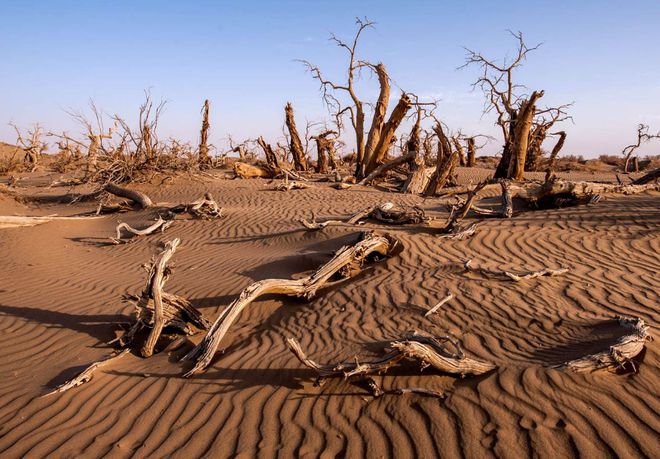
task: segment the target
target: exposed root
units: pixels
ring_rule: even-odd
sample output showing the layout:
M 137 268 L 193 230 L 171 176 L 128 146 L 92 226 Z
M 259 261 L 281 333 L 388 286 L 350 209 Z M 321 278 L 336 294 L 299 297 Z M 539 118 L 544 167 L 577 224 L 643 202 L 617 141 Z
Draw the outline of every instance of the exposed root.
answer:
M 93 376 L 93 374 L 97 369 L 107 365 L 113 361 L 117 360 L 131 351 L 128 349 L 123 349 L 123 350 L 107 358 L 93 363 L 77 376 L 74 378 L 64 383 L 45 395 L 43 397 L 57 393 L 60 393 L 79 386 L 91 380 Z
M 595 354 L 591 354 L 581 358 L 569 361 L 552 368 L 578 372 L 603 370 L 614 371 L 637 371 L 633 358 L 640 354 L 644 348 L 646 341 L 651 340 L 651 337 L 648 332 L 649 328 L 642 319 L 629 317 L 617 317 L 615 320 L 623 327 L 632 331 L 628 334 L 620 338 L 606 350 Z
M 391 341 L 382 356 L 370 362 L 359 362 L 356 357 L 356 361 L 337 364 L 320 364 L 308 358 L 297 340 L 293 338 L 287 338 L 287 344 L 289 348 L 304 365 L 316 371 L 321 378 L 339 376 L 346 378 L 384 372 L 406 359 L 419 362 L 423 369 L 429 366 L 437 370 L 447 373 L 462 376 L 483 374 L 497 367 L 492 363 L 466 357 L 457 341 L 450 336 L 436 337 L 418 332 L 413 332 L 400 339 Z M 448 342 L 455 350 L 449 350 L 446 345 Z
M 146 358 L 153 354 L 154 348 L 165 327 L 173 329 L 179 333 L 187 335 L 193 334 L 198 330 L 209 328 L 210 322 L 184 298 L 163 291 L 164 285 L 171 273 L 168 263 L 178 247 L 180 240 L 176 238 L 166 243 L 163 251 L 155 257 L 150 267 L 146 285 L 139 298 L 128 295 L 127 299 L 135 301 L 137 320 L 125 336 L 121 337 L 117 340 L 123 346 L 130 345 L 138 331 L 146 327 L 152 329 L 141 350 L 141 354 Z
M 516 282 L 532 279 L 544 276 L 548 276 L 551 277 L 563 274 L 570 270 L 567 268 L 553 269 L 547 268 L 537 271 L 531 272 L 524 274 L 517 274 L 506 271 L 491 270 L 491 269 L 480 267 L 476 267 L 472 266 L 472 260 L 468 259 L 464 264 L 465 271 L 472 271 L 488 276 L 502 277 L 507 278 Z
M 222 339 L 241 311 L 258 298 L 267 294 L 277 294 L 300 297 L 307 299 L 313 298 L 319 289 L 329 286 L 353 277 L 362 271 L 362 267 L 372 256 L 384 257 L 391 253 L 396 244 L 396 240 L 389 237 L 367 233 L 362 240 L 354 245 L 341 248 L 329 262 L 322 266 L 314 274 L 298 279 L 268 279 L 256 282 L 244 289 L 238 297 L 223 312 L 215 322 L 202 342 L 183 358 L 196 361 L 194 367 L 184 375 L 188 377 L 206 368 L 210 363 Z
M 119 223 L 116 228 L 116 237 L 110 237 L 111 241 L 116 244 L 127 243 L 137 239 L 130 236 L 122 240 L 121 231 L 124 230 L 130 233 L 134 236 L 141 236 L 153 234 L 157 231 L 163 232 L 173 224 L 173 220 L 164 220 L 159 216 L 157 221 L 148 227 L 141 230 L 134 229 L 126 223 Z
M 153 201 L 145 194 L 139 191 L 119 186 L 113 183 L 108 183 L 102 188 L 107 192 L 116 196 L 124 198 L 129 199 L 136 203 L 140 209 L 150 208 L 153 204 Z

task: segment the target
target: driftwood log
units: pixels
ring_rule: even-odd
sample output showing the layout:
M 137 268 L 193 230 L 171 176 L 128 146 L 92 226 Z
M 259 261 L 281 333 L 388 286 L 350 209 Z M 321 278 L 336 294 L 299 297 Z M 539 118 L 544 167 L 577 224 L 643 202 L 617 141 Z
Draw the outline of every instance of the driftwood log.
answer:
M 124 349 L 119 352 L 114 354 L 107 358 L 93 363 L 77 376 L 71 380 L 67 381 L 50 392 L 44 395 L 45 396 L 51 395 L 56 393 L 60 393 L 79 386 L 91 380 L 95 371 L 100 368 L 106 366 L 112 362 L 117 360 L 129 353 L 131 349 Z
M 396 204 L 389 202 L 368 207 L 342 219 L 332 219 L 321 222 L 317 222 L 314 212 L 311 220 L 301 219 L 299 220 L 307 230 L 319 230 L 331 225 L 339 225 L 343 224 L 350 225 L 358 225 L 367 219 L 374 219 L 387 224 L 414 224 L 424 222 L 428 220 L 424 210 L 416 206 L 405 206 Z
M 144 328 L 151 328 L 149 335 L 142 347 L 141 354 L 145 357 L 149 357 L 153 354 L 155 346 L 164 328 L 168 327 L 179 333 L 187 335 L 193 334 L 198 330 L 205 330 L 209 328 L 210 322 L 184 298 L 164 292 L 164 285 L 172 272 L 168 264 L 180 243 L 180 239 L 176 238 L 166 243 L 162 252 L 155 257 L 151 264 L 145 287 L 138 298 L 127 294 L 126 298 L 134 302 L 138 319 L 125 336 L 120 337 L 117 341 L 123 346 L 127 346 L 131 344 L 137 332 Z
M 630 330 L 630 332 L 620 338 L 607 349 L 601 352 L 588 355 L 584 357 L 566 362 L 560 365 L 555 366 L 554 368 L 578 372 L 587 371 L 607 370 L 611 371 L 630 370 L 634 372 L 637 370 L 633 358 L 640 354 L 644 348 L 646 341 L 650 340 L 651 338 L 648 332 L 649 328 L 642 319 L 638 318 L 624 317 L 618 317 L 614 319 L 623 328 Z
M 116 228 L 116 237 L 110 237 L 111 241 L 116 244 L 127 243 L 137 239 L 132 236 L 139 236 L 150 235 L 158 231 L 163 232 L 174 223 L 172 220 L 163 220 L 161 216 L 159 216 L 156 222 L 149 226 L 141 230 L 136 229 L 125 223 L 119 223 Z M 131 235 L 126 238 L 122 238 L 122 230 L 131 234 Z
M 235 162 L 233 165 L 233 169 L 236 176 L 242 178 L 272 178 L 276 175 L 276 171 L 270 167 L 265 165 L 254 165 L 242 162 Z
M 119 186 L 113 183 L 108 183 L 103 187 L 104 191 L 117 196 L 131 200 L 137 204 L 141 210 L 153 206 L 152 200 L 145 194 L 139 191 Z
M 465 356 L 458 341 L 449 336 L 437 337 L 428 334 L 417 332 L 413 332 L 400 339 L 391 341 L 382 356 L 372 361 L 359 362 L 357 358 L 352 362 L 348 362 L 337 364 L 320 364 L 307 357 L 297 340 L 293 338 L 286 339 L 289 348 L 304 365 L 316 371 L 320 378 L 339 376 L 346 378 L 384 372 L 405 360 L 417 361 L 422 365 L 422 369 L 428 366 L 446 373 L 463 376 L 483 374 L 496 368 L 493 363 L 470 358 Z M 454 349 L 448 349 L 447 343 Z
M 240 294 L 223 312 L 216 320 L 201 343 L 185 356 L 184 360 L 195 360 L 195 366 L 184 375 L 189 377 L 205 369 L 210 363 L 222 339 L 243 309 L 258 298 L 267 294 L 277 294 L 291 296 L 302 297 L 309 300 L 314 297 L 319 289 L 333 285 L 353 277 L 362 271 L 363 265 L 376 258 L 384 257 L 390 254 L 398 242 L 389 236 L 382 236 L 371 233 L 365 233 L 361 241 L 352 246 L 346 246 L 338 250 L 334 257 L 311 275 L 298 279 L 268 279 L 256 282 L 245 288 Z

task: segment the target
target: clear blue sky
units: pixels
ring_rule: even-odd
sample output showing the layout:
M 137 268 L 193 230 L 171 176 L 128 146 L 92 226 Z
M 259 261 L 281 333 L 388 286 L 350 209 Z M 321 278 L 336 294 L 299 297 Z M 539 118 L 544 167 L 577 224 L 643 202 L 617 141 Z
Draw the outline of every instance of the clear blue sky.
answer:
M 396 83 L 405 90 L 442 99 L 438 115 L 451 127 L 467 132 L 495 132 L 492 115 L 482 116 L 483 94 L 470 88 L 478 70 L 455 70 L 464 61 L 463 45 L 497 58 L 513 51 L 515 44 L 504 29 L 522 30 L 529 44 L 544 42 L 542 48 L 532 54 L 518 78 L 531 89 L 544 89 L 546 104 L 573 102 L 574 124 L 565 124 L 569 135 L 564 153 L 592 155 L 621 152 L 622 147 L 634 140 L 636 124 L 643 122 L 660 131 L 660 1 L 416 1 L 246 1 L 240 2 L 186 1 L 57 1 L 2 0 L 0 19 L 0 140 L 14 141 L 10 120 L 23 127 L 38 121 L 50 130 L 80 132 L 63 110 L 85 108 L 90 97 L 104 110 L 132 119 L 147 87 L 155 97 L 169 100 L 161 125 L 161 137 L 173 136 L 196 141 L 202 101 L 207 97 L 212 101 L 212 141 L 220 146 L 228 132 L 238 139 L 263 135 L 272 142 L 281 135 L 284 103 L 291 100 L 301 123 L 327 116 L 316 83 L 296 59 L 308 59 L 322 67 L 328 76 L 342 78 L 345 55 L 327 39 L 331 31 L 348 39 L 354 31 L 354 16 L 366 16 L 377 22 L 376 29 L 365 34 L 360 53 L 366 59 L 384 62 Z M 376 94 L 375 80 L 362 91 L 365 99 Z M 641 153 L 660 154 L 660 142 L 645 148 Z M 500 144 L 499 140 L 488 149 L 493 153 Z

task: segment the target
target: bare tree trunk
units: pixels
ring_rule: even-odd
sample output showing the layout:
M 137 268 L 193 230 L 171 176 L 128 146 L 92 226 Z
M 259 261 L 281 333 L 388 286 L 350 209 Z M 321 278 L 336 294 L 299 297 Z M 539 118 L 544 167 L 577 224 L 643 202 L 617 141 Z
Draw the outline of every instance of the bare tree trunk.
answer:
M 209 101 L 208 99 L 204 101 L 203 112 L 203 117 L 201 130 L 200 134 L 199 155 L 198 160 L 200 169 L 206 168 L 210 163 L 209 151 L 208 142 L 208 131 L 210 127 L 209 120 Z
M 524 179 L 524 170 L 530 131 L 532 126 L 532 123 L 536 108 L 536 103 L 539 98 L 543 96 L 543 91 L 534 91 L 528 100 L 522 101 L 515 123 L 511 149 L 511 153 L 507 177 L 519 181 Z
M 327 131 L 313 137 L 317 145 L 317 152 L 318 154 L 316 170 L 317 173 L 328 173 L 328 157 L 333 156 L 333 164 L 334 162 L 334 139 L 328 137 L 334 134 L 336 134 L 335 131 Z
M 385 121 L 385 117 L 389 102 L 390 96 L 390 90 L 389 79 L 385 68 L 383 64 L 379 62 L 374 68 L 378 76 L 380 88 L 379 96 L 374 109 L 374 113 L 365 148 L 364 161 L 366 163 L 364 173 L 367 174 L 371 172 L 369 165 L 376 149 L 380 141 Z
M 279 162 L 270 144 L 267 144 L 261 135 L 257 140 L 257 142 L 264 152 L 266 159 L 267 164 L 274 170 L 276 171 L 280 169 Z
M 458 161 L 458 152 L 454 151 L 444 156 L 443 160 L 438 162 L 437 168 L 428 184 L 424 193 L 427 196 L 431 196 L 437 193 L 437 190 L 442 189 L 452 177 L 455 168 Z
M 552 172 L 556 161 L 556 159 L 565 142 L 567 135 L 565 131 L 560 131 L 554 134 L 559 134 L 559 138 L 556 143 L 550 155 L 548 167 L 546 172 Z
M 475 138 L 471 137 L 467 139 L 468 158 L 467 156 L 467 167 L 474 167 L 476 164 L 476 149 Z
M 369 158 L 365 158 L 366 164 L 365 174 L 371 173 L 379 164 L 383 162 L 392 142 L 396 130 L 400 125 L 411 106 L 411 102 L 407 94 L 403 93 L 396 106 L 392 112 L 387 122 L 383 126 L 378 143 Z
M 290 148 L 293 158 L 295 171 L 306 171 L 307 167 L 304 150 L 302 144 L 295 122 L 293 108 L 291 103 L 287 103 L 285 109 L 286 123 L 290 136 Z
M 459 162 L 460 166 L 465 166 L 466 164 L 466 159 L 464 149 L 462 145 L 458 136 L 456 136 L 452 138 L 452 142 L 454 146 L 455 152 L 456 150 L 458 154 Z

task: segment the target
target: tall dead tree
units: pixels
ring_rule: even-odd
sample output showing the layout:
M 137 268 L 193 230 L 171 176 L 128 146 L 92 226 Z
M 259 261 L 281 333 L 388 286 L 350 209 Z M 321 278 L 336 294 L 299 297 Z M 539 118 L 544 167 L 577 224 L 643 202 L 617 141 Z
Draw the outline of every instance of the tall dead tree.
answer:
M 565 142 L 567 135 L 565 131 L 559 131 L 550 135 L 558 135 L 559 137 L 551 152 L 549 159 L 548 166 L 546 172 L 551 173 L 554 169 L 555 162 L 557 157 Z
M 640 147 L 642 143 L 648 142 L 653 139 L 660 138 L 660 132 L 653 134 L 649 134 L 649 126 L 644 124 L 639 124 L 637 130 L 637 143 L 626 146 L 621 153 L 625 156 L 624 173 L 629 172 L 629 166 L 632 154 Z
M 445 186 L 451 179 L 458 161 L 458 151 L 452 151 L 451 144 L 442 127 L 442 123 L 438 122 L 434 127 L 434 131 L 438 138 L 438 151 L 436 167 L 423 193 L 428 196 L 436 194 L 437 191 Z
M 461 68 L 475 65 L 481 68 L 483 72 L 473 86 L 482 88 L 486 96 L 485 113 L 495 109 L 498 115 L 496 123 L 501 129 L 504 141 L 502 157 L 495 173 L 495 178 L 509 178 L 517 180 L 523 180 L 526 159 L 530 142 L 530 136 L 535 123 L 540 125 L 543 121 L 537 117 L 549 114 L 557 121 L 566 119 L 564 109 L 569 105 L 542 109 L 537 109 L 538 100 L 544 95 L 544 91 L 533 91 L 529 96 L 525 97 L 515 93 L 520 86 L 513 83 L 513 73 L 516 68 L 520 67 L 525 60 L 529 52 L 538 49 L 539 45 L 530 48 L 525 43 L 521 32 L 516 33 L 510 32 L 518 42 L 517 53 L 511 61 L 504 60 L 501 64 L 494 60 L 486 58 L 481 54 L 471 50 L 467 50 L 466 62 Z
M 200 133 L 200 140 L 198 156 L 199 165 L 200 169 L 206 168 L 210 165 L 210 161 L 208 141 L 208 132 L 210 127 L 209 120 L 209 99 L 205 100 L 202 112 L 203 119 L 202 120 L 202 125 Z
M 293 107 L 288 101 L 285 108 L 286 125 L 288 129 L 290 138 L 290 150 L 292 154 L 294 163 L 294 168 L 298 171 L 306 171 L 307 167 L 304 149 L 295 123 Z
M 355 174 L 356 178 L 362 178 L 371 172 L 383 161 L 392 142 L 395 133 L 412 104 L 408 95 L 403 93 L 386 123 L 385 120 L 390 98 L 390 80 L 385 67 L 382 63 L 374 64 L 357 59 L 356 51 L 360 36 L 364 30 L 373 26 L 373 22 L 357 18 L 356 22 L 358 29 L 351 43 L 346 42 L 332 35 L 330 39 L 349 54 L 347 80 L 342 84 L 335 83 L 325 78 L 318 67 L 306 61 L 302 61 L 315 79 L 320 81 L 324 100 L 329 109 L 335 116 L 338 126 L 342 126 L 342 118 L 348 115 L 352 127 L 355 133 L 356 145 L 356 165 Z M 373 115 L 368 134 L 365 141 L 365 103 L 358 97 L 355 87 L 355 82 L 360 70 L 365 68 L 374 72 L 378 77 L 380 92 L 377 100 L 373 105 Z M 339 96 L 340 92 L 348 97 L 342 102 Z
M 476 164 L 476 144 L 475 137 L 469 137 L 466 139 L 468 154 L 466 163 L 467 167 L 474 167 Z
M 36 123 L 33 128 L 27 130 L 27 138 L 24 137 L 18 127 L 14 124 L 10 123 L 16 132 L 17 136 L 17 145 L 24 153 L 24 162 L 27 166 L 28 172 L 32 172 L 36 169 L 41 157 L 42 153 L 46 150 L 47 146 L 42 140 L 42 132 L 41 127 Z

